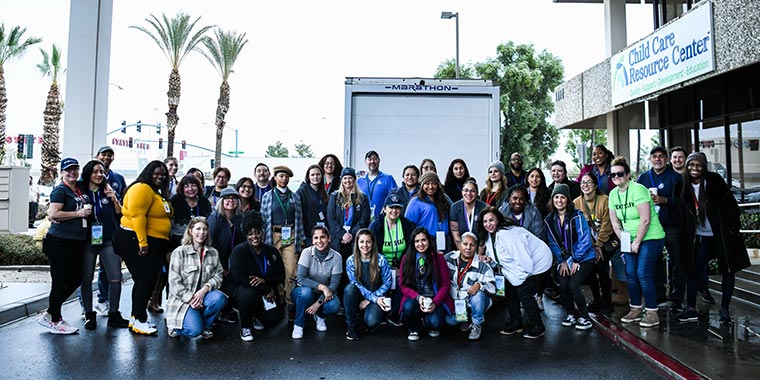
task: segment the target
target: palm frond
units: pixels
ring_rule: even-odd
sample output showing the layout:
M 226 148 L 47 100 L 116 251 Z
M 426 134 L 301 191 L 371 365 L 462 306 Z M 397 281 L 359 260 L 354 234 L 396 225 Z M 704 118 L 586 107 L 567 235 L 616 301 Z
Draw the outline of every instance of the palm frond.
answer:
M 25 52 L 29 46 L 36 44 L 42 41 L 42 38 L 30 37 L 23 41 L 22 38 L 27 29 L 19 26 L 13 27 L 7 35 L 4 24 L 0 24 L 0 66 L 11 59 L 21 57 Z
M 220 75 L 223 81 L 226 82 L 233 71 L 234 64 L 243 48 L 247 43 L 246 33 L 239 34 L 233 31 L 227 32 L 218 29 L 214 32 L 216 38 L 206 37 L 202 41 L 206 49 L 201 51 Z

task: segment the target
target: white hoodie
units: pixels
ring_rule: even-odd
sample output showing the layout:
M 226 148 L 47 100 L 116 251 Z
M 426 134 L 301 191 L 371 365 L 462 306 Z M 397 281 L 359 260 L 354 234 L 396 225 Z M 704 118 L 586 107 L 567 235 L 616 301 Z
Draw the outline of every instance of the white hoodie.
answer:
M 515 226 L 510 228 L 497 230 L 494 243 L 490 233 L 486 242 L 486 253 L 492 260 L 490 265 L 502 267 L 502 273 L 513 286 L 519 286 L 530 276 L 546 272 L 551 267 L 553 258 L 550 249 L 544 242 L 522 227 Z M 494 256 L 494 246 L 498 257 Z

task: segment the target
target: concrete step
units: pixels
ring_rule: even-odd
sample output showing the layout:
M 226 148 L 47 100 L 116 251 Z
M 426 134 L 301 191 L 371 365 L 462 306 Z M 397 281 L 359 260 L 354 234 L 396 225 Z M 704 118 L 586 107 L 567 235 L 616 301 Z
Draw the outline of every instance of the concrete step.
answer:
M 754 265 L 750 267 L 737 273 L 736 276 L 737 278 L 741 278 L 756 282 L 756 283 L 760 283 L 760 266 Z
M 760 307 L 760 282 L 745 279 L 737 276 L 734 290 L 733 297 L 741 299 L 745 301 L 753 303 Z M 709 284 L 710 289 L 720 292 L 721 286 L 720 276 L 715 277 L 710 279 Z M 716 296 L 716 300 L 719 304 L 720 299 Z

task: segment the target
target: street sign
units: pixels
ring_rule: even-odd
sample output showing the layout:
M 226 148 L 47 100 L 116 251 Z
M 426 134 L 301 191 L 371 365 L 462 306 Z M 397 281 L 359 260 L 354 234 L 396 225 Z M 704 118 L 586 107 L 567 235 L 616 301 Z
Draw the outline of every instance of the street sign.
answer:
M 228 151 L 228 155 L 229 154 L 241 155 L 245 153 L 242 151 Z

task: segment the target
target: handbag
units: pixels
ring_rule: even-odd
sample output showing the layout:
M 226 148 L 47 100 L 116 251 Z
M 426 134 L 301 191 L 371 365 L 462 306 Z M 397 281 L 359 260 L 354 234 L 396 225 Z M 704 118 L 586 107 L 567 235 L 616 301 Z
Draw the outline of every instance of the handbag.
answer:
M 603 254 L 605 258 L 610 257 L 619 249 L 620 245 L 620 241 L 618 237 L 613 233 L 608 240 L 608 241 L 603 244 L 602 248 Z

